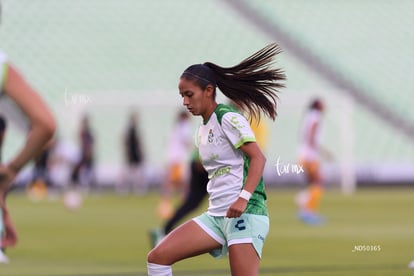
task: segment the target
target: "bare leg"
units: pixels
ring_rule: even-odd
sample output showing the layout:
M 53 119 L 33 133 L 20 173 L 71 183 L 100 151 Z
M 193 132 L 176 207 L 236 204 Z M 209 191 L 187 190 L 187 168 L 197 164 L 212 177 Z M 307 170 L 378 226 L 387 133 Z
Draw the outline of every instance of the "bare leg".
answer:
M 178 261 L 212 251 L 213 249 L 221 248 L 221 244 L 208 235 L 198 224 L 191 220 L 190 220 L 174 230 L 163 239 L 155 248 L 151 250 L 147 257 L 147 262 L 163 265 L 171 265 Z
M 259 269 L 260 259 L 256 251 L 251 243 L 246 243 L 244 244 L 234 244 L 229 247 L 229 258 L 231 270 L 231 276 L 254 276 L 259 274 Z

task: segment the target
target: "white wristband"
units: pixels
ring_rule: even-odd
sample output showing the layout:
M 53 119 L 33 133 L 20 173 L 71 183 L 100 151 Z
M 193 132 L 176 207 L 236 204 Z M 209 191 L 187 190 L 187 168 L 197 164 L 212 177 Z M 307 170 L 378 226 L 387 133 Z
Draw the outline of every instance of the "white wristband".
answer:
M 240 194 L 239 197 L 240 197 L 248 201 L 249 201 L 250 197 L 251 199 L 252 194 L 246 190 L 244 189 L 243 189 Z

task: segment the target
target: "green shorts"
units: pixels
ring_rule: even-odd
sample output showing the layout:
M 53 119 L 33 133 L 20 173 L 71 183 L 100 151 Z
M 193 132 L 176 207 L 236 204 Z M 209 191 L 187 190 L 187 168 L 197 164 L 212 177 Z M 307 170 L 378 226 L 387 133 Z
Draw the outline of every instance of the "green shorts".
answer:
M 206 213 L 203 214 L 193 219 L 203 230 L 215 240 L 222 245 L 222 248 L 218 250 L 213 250 L 210 254 L 215 257 L 218 258 L 228 253 L 228 247 L 235 244 L 251 243 L 254 247 L 260 259 L 261 258 L 264 242 L 269 230 L 269 219 L 267 216 L 250 214 L 243 214 L 237 218 L 229 218 L 221 216 L 219 217 L 209 215 Z

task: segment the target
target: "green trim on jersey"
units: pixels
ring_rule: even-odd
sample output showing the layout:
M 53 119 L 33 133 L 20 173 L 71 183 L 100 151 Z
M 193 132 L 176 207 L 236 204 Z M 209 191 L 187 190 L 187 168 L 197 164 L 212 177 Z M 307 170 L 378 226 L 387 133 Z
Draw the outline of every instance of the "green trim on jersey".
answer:
M 236 108 L 230 105 L 218 104 L 214 111 L 215 115 L 216 113 L 217 119 L 221 126 L 222 121 L 222 117 L 227 113 L 229 112 L 233 112 L 236 113 L 241 114 Z
M 249 142 L 256 142 L 256 139 L 253 137 L 247 137 L 241 140 L 233 146 L 235 146 L 235 148 L 240 148 L 244 143 Z
M 268 211 L 266 206 L 266 202 L 267 196 L 265 191 L 263 177 L 261 177 L 260 181 L 257 186 L 249 201 L 244 213 L 248 213 L 251 214 L 268 216 Z M 230 105 L 219 104 L 214 111 L 221 126 L 223 116 L 228 112 L 232 112 L 237 113 L 242 115 L 236 108 Z M 250 164 L 250 159 L 245 154 L 243 157 L 244 161 L 243 170 L 243 186 L 244 186 L 247 176 Z M 239 148 L 242 145 L 247 142 L 256 142 L 255 137 L 246 137 L 240 141 L 235 145 L 235 148 Z
M 193 161 L 199 161 L 200 159 L 200 157 L 199 152 L 197 147 L 196 149 L 194 149 L 191 155 L 191 156 L 190 160 Z
M 264 183 L 263 176 L 262 176 L 255 190 L 252 194 L 252 195 L 244 212 L 245 213 L 268 216 L 268 212 L 266 204 L 267 195 L 266 195 Z M 248 172 L 248 171 L 250 164 L 250 158 L 246 156 L 244 156 L 244 180 L 243 187 L 244 187 Z
M 231 112 L 239 114 L 243 116 L 243 115 L 237 108 L 232 105 L 230 105 L 218 104 L 214 112 L 215 112 L 217 119 L 221 126 L 222 122 L 222 119 L 225 114 L 229 112 Z M 233 146 L 237 149 L 242 145 L 247 142 L 256 142 L 256 141 L 255 137 L 245 137 L 238 142 Z

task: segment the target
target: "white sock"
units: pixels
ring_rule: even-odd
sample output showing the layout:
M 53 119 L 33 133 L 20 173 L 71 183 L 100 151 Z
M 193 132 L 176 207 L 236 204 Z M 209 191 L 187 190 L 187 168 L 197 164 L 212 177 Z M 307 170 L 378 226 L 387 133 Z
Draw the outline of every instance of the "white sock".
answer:
M 151 263 L 147 263 L 147 266 L 148 276 L 172 276 L 172 269 L 170 265 L 162 265 Z

